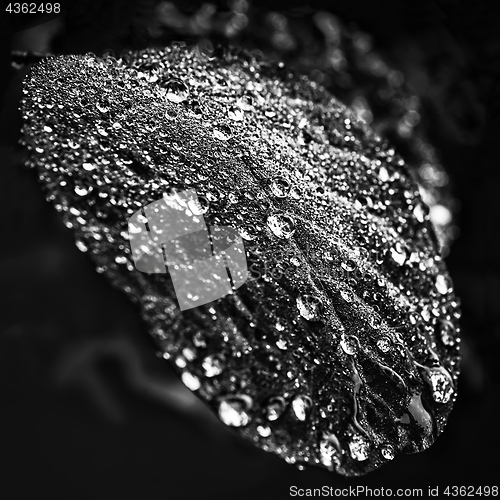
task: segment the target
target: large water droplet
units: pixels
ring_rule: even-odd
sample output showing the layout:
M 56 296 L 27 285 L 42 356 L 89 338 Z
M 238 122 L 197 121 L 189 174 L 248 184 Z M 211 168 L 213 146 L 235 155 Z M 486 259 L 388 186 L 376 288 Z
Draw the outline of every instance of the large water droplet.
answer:
M 309 295 L 305 295 L 299 296 L 296 300 L 297 307 L 300 315 L 304 318 L 309 321 L 317 321 L 321 318 L 323 306 L 321 299 L 312 295 Z
M 218 412 L 219 417 L 227 426 L 240 427 L 248 425 L 251 419 L 247 412 L 252 406 L 252 401 L 250 397 L 245 395 L 237 395 L 233 396 L 227 397 L 220 401 Z
M 166 97 L 169 101 L 177 103 L 183 102 L 188 98 L 189 94 L 189 89 L 186 84 L 182 81 L 176 78 L 172 78 L 167 81 L 162 87 L 166 90 Z
M 294 234 L 295 230 L 295 225 L 293 220 L 290 216 L 283 214 L 277 214 L 271 215 L 267 218 L 267 225 L 272 232 L 278 237 L 282 239 L 288 239 Z
M 305 395 L 297 395 L 292 402 L 292 408 L 294 413 L 296 417 L 299 421 L 304 421 L 308 418 L 312 405 L 312 401 L 310 397 Z

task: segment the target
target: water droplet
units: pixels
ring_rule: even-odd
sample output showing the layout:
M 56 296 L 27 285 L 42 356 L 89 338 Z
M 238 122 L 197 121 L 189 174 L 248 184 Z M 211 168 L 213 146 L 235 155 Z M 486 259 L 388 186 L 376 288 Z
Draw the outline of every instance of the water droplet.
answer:
M 257 431 L 261 437 L 269 437 L 271 434 L 271 428 L 268 426 L 258 426 L 257 429 Z
M 353 293 L 350 291 L 346 289 L 341 289 L 340 292 L 341 297 L 347 302 L 351 303 L 354 299 Z
M 287 343 L 285 339 L 282 338 L 276 341 L 276 345 L 279 349 L 284 350 L 288 349 L 287 348 Z
M 380 451 L 382 456 L 387 460 L 393 460 L 395 456 L 394 449 L 390 444 L 386 444 L 381 447 Z
M 283 214 L 277 214 L 271 215 L 267 218 L 267 225 L 272 232 L 279 238 L 284 239 L 288 239 L 294 234 L 295 230 L 295 225 L 293 220 L 290 216 Z
M 87 162 L 85 162 L 82 164 L 82 168 L 86 171 L 92 171 L 96 169 L 98 165 Z
M 241 109 L 245 111 L 249 111 L 253 109 L 253 100 L 252 96 L 248 95 L 243 95 L 245 96 L 240 97 L 237 102 L 237 106 L 241 108 Z
M 251 421 L 248 411 L 252 406 L 252 401 L 249 396 L 241 395 L 237 395 L 224 398 L 220 402 L 218 410 L 218 415 L 222 422 L 229 426 L 238 427 L 246 426 Z
M 387 182 L 389 179 L 390 178 L 388 170 L 384 167 L 380 167 L 378 174 L 379 179 L 383 182 Z
M 342 334 L 340 344 L 341 347 L 344 352 L 349 355 L 353 355 L 356 354 L 359 345 L 359 341 L 356 336 Z
M 217 139 L 222 141 L 226 141 L 232 138 L 233 133 L 231 128 L 226 124 L 218 124 L 214 126 L 213 132 L 213 136 Z
M 77 248 L 81 251 L 84 252 L 88 251 L 88 248 L 82 241 L 78 240 L 77 239 L 76 244 Z
M 200 387 L 200 382 L 198 378 L 194 375 L 188 372 L 184 372 L 181 376 L 182 381 L 191 391 L 195 391 L 199 389 Z
M 179 113 L 178 109 L 177 109 L 173 107 L 168 107 L 165 113 L 165 117 L 168 119 L 173 120 L 178 117 Z
M 312 295 L 306 295 L 299 296 L 296 300 L 297 307 L 300 315 L 305 319 L 309 321 L 317 321 L 321 318 L 323 306 L 322 300 Z
M 352 458 L 358 461 L 363 461 L 368 459 L 369 455 L 369 444 L 365 438 L 358 434 L 353 435 L 349 444 L 349 448 Z
M 385 336 L 378 340 L 376 344 L 378 349 L 384 353 L 388 353 L 391 349 L 392 343 L 389 337 Z
M 287 180 L 281 177 L 277 177 L 272 181 L 271 186 L 271 190 L 274 195 L 279 198 L 285 198 L 289 195 L 291 185 Z
M 235 106 L 230 106 L 228 110 L 228 116 L 231 120 L 236 121 L 242 121 L 244 118 L 244 113 L 241 107 Z
M 98 103 L 100 102 L 96 103 L 96 108 L 102 113 L 106 113 L 109 111 L 109 107 L 104 103 Z
M 166 92 L 166 98 L 170 101 L 176 103 L 180 103 L 184 101 L 188 98 L 189 94 L 189 89 L 186 84 L 182 81 L 176 78 L 172 78 L 162 85 Z
M 401 266 L 405 263 L 408 257 L 408 253 L 407 251 L 401 243 L 397 242 L 395 246 L 394 246 L 390 249 L 390 253 L 391 257 L 395 263 Z
M 300 421 L 305 421 L 308 417 L 310 410 L 312 406 L 312 401 L 310 397 L 305 395 L 297 395 L 292 402 L 292 409 L 296 417 Z
M 453 381 L 449 372 L 442 367 L 437 367 L 435 368 L 427 368 L 424 375 L 432 390 L 432 395 L 435 402 L 442 403 L 446 403 L 450 401 L 454 393 Z
M 221 374 L 224 369 L 225 365 L 225 357 L 221 354 L 215 354 L 207 356 L 202 363 L 202 368 L 204 369 L 206 377 L 213 377 Z
M 373 314 L 375 315 L 370 316 L 368 320 L 369 325 L 374 329 L 379 329 L 382 323 L 380 316 Z
M 436 278 L 435 285 L 436 283 L 436 288 L 439 293 L 443 295 L 447 294 L 450 291 L 451 287 L 451 279 L 445 275 L 441 274 L 439 274 Z
M 270 421 L 274 421 L 278 419 L 283 413 L 285 409 L 286 405 L 285 400 L 281 397 L 274 397 L 270 399 L 265 408 L 266 418 Z
M 258 232 L 255 227 L 249 225 L 247 226 L 243 226 L 239 228 L 238 227 L 238 232 L 242 238 L 248 241 L 252 241 L 253 240 L 257 237 L 258 233 Z
M 118 256 L 114 259 L 117 264 L 125 264 L 129 261 L 128 260 L 126 257 L 122 256 Z
M 348 261 L 343 261 L 341 264 L 342 269 L 347 272 L 352 272 L 356 269 L 356 265 L 354 261 L 352 260 L 346 260 Z
M 422 223 L 425 221 L 428 210 L 427 206 L 422 203 L 418 203 L 415 207 L 413 211 L 413 213 L 418 222 Z
M 74 187 L 74 192 L 79 196 L 85 196 L 89 194 L 89 193 L 94 189 L 90 186 L 87 187 L 78 185 Z
M 338 439 L 335 435 L 330 433 L 331 434 L 323 434 L 319 446 L 320 460 L 322 464 L 331 469 L 334 466 L 340 465 L 342 458 L 342 450 Z
M 191 199 L 188 203 L 188 207 L 190 211 L 191 211 L 193 215 L 202 215 L 208 212 L 209 208 L 209 204 L 207 200 L 203 197 L 199 197 L 196 199 Z
M 453 346 L 455 342 L 455 334 L 456 330 L 453 324 L 449 321 L 442 321 L 439 325 L 440 333 L 440 337 L 444 345 L 449 346 Z

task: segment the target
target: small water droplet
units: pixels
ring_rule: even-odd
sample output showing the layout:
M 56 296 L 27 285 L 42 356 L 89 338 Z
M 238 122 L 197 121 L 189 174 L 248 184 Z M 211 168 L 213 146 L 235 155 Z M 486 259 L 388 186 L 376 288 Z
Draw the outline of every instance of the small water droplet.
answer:
M 82 164 L 82 168 L 86 171 L 92 171 L 96 169 L 98 165 L 87 162 L 85 162 Z
M 451 287 L 451 280 L 448 276 L 441 274 L 439 274 L 436 278 L 435 285 L 436 283 L 436 288 L 439 293 L 443 295 L 447 294 L 450 291 Z
M 83 252 L 87 252 L 88 248 L 82 241 L 78 240 L 77 239 L 76 244 L 77 248 L 81 251 Z
M 166 92 L 166 98 L 170 101 L 176 103 L 180 103 L 184 101 L 188 98 L 189 94 L 189 89 L 187 85 L 183 81 L 176 78 L 172 78 L 165 82 L 162 86 Z
M 299 296 L 296 300 L 296 304 L 300 315 L 305 319 L 309 321 L 317 321 L 321 318 L 323 307 L 323 303 L 319 298 L 312 295 L 304 294 L 306 295 Z
M 354 299 L 353 293 L 349 290 L 345 289 L 341 289 L 340 292 L 341 297 L 347 302 L 351 303 Z
M 297 395 L 292 401 L 292 409 L 296 417 L 300 421 L 304 421 L 308 418 L 312 405 L 312 401 L 310 397 L 305 395 Z
M 200 387 L 200 382 L 198 378 L 194 375 L 188 372 L 183 372 L 181 376 L 182 381 L 191 391 L 195 391 L 199 389 Z
M 352 458 L 358 461 L 363 461 L 368 459 L 369 455 L 369 444 L 365 438 L 359 434 L 355 434 L 351 439 L 349 443 L 349 448 Z
M 449 346 L 453 346 L 455 343 L 455 334 L 456 330 L 454 324 L 449 321 L 442 321 L 439 325 L 438 323 L 440 337 L 444 345 Z
M 454 394 L 453 380 L 449 372 L 442 367 L 436 367 L 434 368 L 427 368 L 424 375 L 432 390 L 432 395 L 435 402 L 442 403 L 448 403 Z
M 99 102 L 97 103 L 96 104 L 96 108 L 102 113 L 107 113 L 109 110 L 109 108 L 105 103 Z
M 237 106 L 230 106 L 228 110 L 228 116 L 231 120 L 236 121 L 242 121 L 244 118 L 244 113 L 241 107 Z
M 342 334 L 340 342 L 340 345 L 342 349 L 345 353 L 349 355 L 353 355 L 356 354 L 359 345 L 359 341 L 356 336 Z
M 122 256 L 118 256 L 114 259 L 117 264 L 125 264 L 129 261 L 128 260 L 126 257 Z
M 213 132 L 213 136 L 217 139 L 223 141 L 227 141 L 232 138 L 233 134 L 232 130 L 230 126 L 226 124 L 218 124 L 214 126 Z
M 392 346 L 392 343 L 388 336 L 384 336 L 378 340 L 376 344 L 378 349 L 384 353 L 386 353 L 390 351 Z
M 248 225 L 247 226 L 243 226 L 238 228 L 238 232 L 242 238 L 248 241 L 252 241 L 253 240 L 257 237 L 258 233 L 258 232 L 255 227 Z
M 191 211 L 193 215 L 202 215 L 208 212 L 209 208 L 209 204 L 207 200 L 203 197 L 199 197 L 196 199 L 191 199 L 188 203 L 188 207 L 190 211 Z
M 408 257 L 408 253 L 407 251 L 401 243 L 397 242 L 395 246 L 394 246 L 390 249 L 390 253 L 391 257 L 395 263 L 401 266 L 405 263 Z
M 342 457 L 342 450 L 339 442 L 337 437 L 334 434 L 331 433 L 327 434 L 323 434 L 319 446 L 320 460 L 322 464 L 329 468 L 340 465 Z
M 225 365 L 225 357 L 221 354 L 213 354 L 208 356 L 204 359 L 202 363 L 202 368 L 204 369 L 206 377 L 214 377 L 222 373 L 224 369 Z
M 279 198 L 285 198 L 289 195 L 291 185 L 287 180 L 281 177 L 277 177 L 272 181 L 271 186 L 271 190 L 274 195 Z
M 413 211 L 413 213 L 418 222 L 422 223 L 425 221 L 428 210 L 427 206 L 422 203 L 418 203 L 415 207 Z
M 93 189 L 91 186 L 82 186 L 78 185 L 74 187 L 74 192 L 79 196 L 85 196 L 89 194 Z
M 390 178 L 388 170 L 384 167 L 380 167 L 378 174 L 379 179 L 383 182 L 387 182 L 389 179 Z
M 243 95 L 245 96 L 240 97 L 237 102 L 237 106 L 241 108 L 241 109 L 245 111 L 249 111 L 253 109 L 253 100 L 252 96 L 248 95 Z
M 271 215 L 267 218 L 267 225 L 274 235 L 275 234 L 278 238 L 285 239 L 289 239 L 295 232 L 295 225 L 293 220 L 290 216 L 283 214 L 277 214 Z
M 268 426 L 258 426 L 257 429 L 257 431 L 261 437 L 269 437 L 271 434 L 271 428 Z
M 274 397 L 270 399 L 265 408 L 266 418 L 270 421 L 274 421 L 278 419 L 283 413 L 285 409 L 286 405 L 284 398 L 280 397 Z
M 252 406 L 253 402 L 249 396 L 241 395 L 236 395 L 234 396 L 230 396 L 223 399 L 219 402 L 218 415 L 222 422 L 229 426 L 238 427 L 247 426 L 251 419 L 247 412 Z
M 386 444 L 381 447 L 380 451 L 382 456 L 387 460 L 393 460 L 395 456 L 394 449 L 390 444 Z

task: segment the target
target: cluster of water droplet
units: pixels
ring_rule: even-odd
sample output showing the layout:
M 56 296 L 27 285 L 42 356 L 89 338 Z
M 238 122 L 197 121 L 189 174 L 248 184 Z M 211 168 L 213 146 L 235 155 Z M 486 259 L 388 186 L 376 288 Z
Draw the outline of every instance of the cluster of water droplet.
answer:
M 273 451 L 292 463 L 312 463 L 352 476 L 366 472 L 393 458 L 397 452 L 423 450 L 441 432 L 454 399 L 458 372 L 457 301 L 439 253 L 426 208 L 411 178 L 396 153 L 351 112 L 316 85 L 245 53 L 215 58 L 181 47 L 125 55 L 121 58 L 71 57 L 48 60 L 35 67 L 26 83 L 23 107 L 25 141 L 50 199 L 64 216 L 66 226 L 75 229 L 78 248 L 92 257 L 100 271 L 139 304 L 165 359 L 171 360 L 186 386 L 212 405 L 222 421 L 267 450 Z M 210 226 L 234 226 L 246 245 L 249 270 L 257 276 L 231 295 L 211 305 L 180 313 L 167 275 L 144 275 L 134 268 L 128 242 L 127 219 L 144 206 L 162 198 L 173 207 L 177 189 L 196 189 L 199 201 L 176 208 L 205 219 Z

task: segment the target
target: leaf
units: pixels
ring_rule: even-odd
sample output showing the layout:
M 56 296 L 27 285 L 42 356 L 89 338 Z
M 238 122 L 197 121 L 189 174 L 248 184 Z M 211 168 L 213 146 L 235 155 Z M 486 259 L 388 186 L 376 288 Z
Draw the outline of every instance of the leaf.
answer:
M 410 453 L 428 448 L 443 429 L 455 398 L 459 365 L 458 334 L 458 304 L 438 249 L 435 235 L 416 185 L 394 150 L 319 85 L 244 52 L 209 59 L 191 48 L 178 47 L 127 54 L 120 59 L 73 56 L 48 59 L 35 66 L 25 83 L 23 139 L 50 200 L 75 232 L 78 248 L 89 255 L 99 271 L 136 303 L 161 351 L 188 386 L 218 414 L 221 420 L 259 447 L 278 454 L 290 463 L 319 465 L 344 475 L 362 475 L 380 466 L 401 452 Z M 127 220 L 140 209 L 178 190 L 193 189 L 206 204 L 205 224 L 234 228 L 243 238 L 251 278 L 231 294 L 205 305 L 180 312 L 169 274 L 145 274 L 134 268 Z

